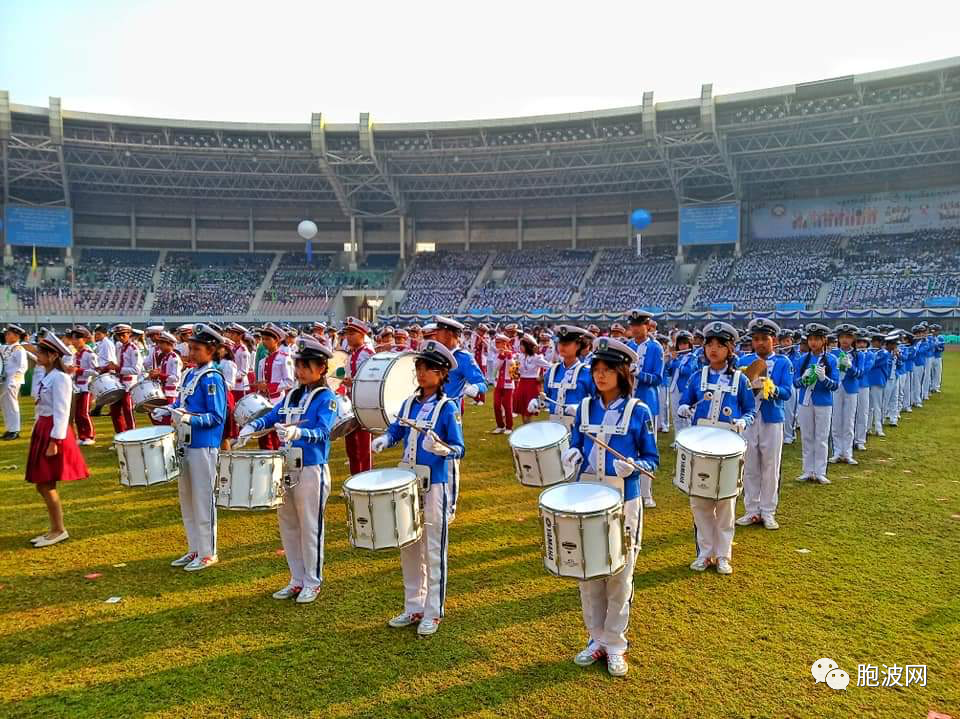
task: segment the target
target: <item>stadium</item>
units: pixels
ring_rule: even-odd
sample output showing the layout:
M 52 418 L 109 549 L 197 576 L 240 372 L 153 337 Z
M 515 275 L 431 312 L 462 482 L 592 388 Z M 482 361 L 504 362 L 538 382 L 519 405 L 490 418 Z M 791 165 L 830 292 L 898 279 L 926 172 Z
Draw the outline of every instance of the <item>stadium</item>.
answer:
M 0 154 L 2 155 L 0 315 L 36 357 L 73 354 L 58 338 L 87 327 L 129 338 L 131 331 L 189 325 L 191 353 L 238 325 L 260 337 L 315 324 L 372 334 L 385 326 L 446 332 L 517 325 L 559 344 L 579 324 L 599 335 L 591 361 L 635 363 L 645 358 L 632 350 L 610 359 L 614 326 L 657 322 L 670 352 L 679 330 L 707 330 L 750 340 L 758 317 L 806 341 L 871 328 L 858 339 L 900 344 L 930 331 L 930 357 L 937 348 L 938 379 L 892 380 L 896 413 L 882 416 L 853 461 L 831 437 L 830 482 L 818 482 L 801 444 L 813 441 L 814 425 L 802 425 L 796 443 L 779 444 L 774 485 L 780 526 L 758 516 L 730 531 L 736 574 L 720 577 L 723 556 L 702 566 L 694 496 L 677 490 L 683 450 L 674 406 L 674 431 L 649 422 L 656 462 L 616 455 L 650 479 L 657 500 L 638 510 L 642 540 L 619 634 L 629 633 L 629 674 L 615 672 L 612 648 L 592 653 L 586 602 L 576 583 L 545 570 L 543 507 L 493 406 L 513 370 L 504 363 L 486 365 L 487 402 L 466 384 L 427 424 L 405 404 L 413 450 L 362 421 L 345 442 L 317 433 L 329 456 L 311 497 L 319 580 L 311 607 L 293 586 L 293 549 L 278 511 L 213 511 L 211 557 L 194 548 L 183 487 L 197 474 L 133 489 L 113 410 L 93 414 L 88 445 L 73 446 L 88 481 L 60 482 L 67 531 L 27 486 L 42 454 L 34 445 L 45 420 L 44 379 L 15 386 L 24 429 L 0 440 L 0 715 L 11 717 L 960 717 L 960 474 L 955 440 L 960 394 L 960 58 L 715 96 L 710 83 L 689 100 L 660 101 L 645 91 L 639 105 L 581 113 L 382 125 L 366 111 L 356 124 L 328 123 L 320 110 L 298 125 L 166 119 L 76 112 L 53 96 L 44 108 L 0 90 Z M 398 601 L 404 597 L 398 538 L 392 549 L 370 553 L 356 542 L 356 510 L 345 484 L 357 475 L 350 437 L 363 432 L 376 469 L 464 457 L 460 501 L 443 508 L 441 630 Z M 136 427 L 163 432 L 175 425 L 178 461 L 198 472 L 194 453 L 230 446 L 222 416 L 216 444 L 197 446 L 204 424 L 181 436 L 182 408 L 219 392 L 190 354 L 174 404 L 136 412 Z M 449 372 L 456 348 L 419 350 L 412 392 L 429 362 Z M 249 384 L 288 411 L 268 366 L 273 348 Z M 678 396 L 696 423 L 711 364 Z M 299 372 L 329 357 L 309 336 L 295 340 Z M 787 383 L 817 405 L 815 365 Z M 550 409 L 505 408 L 514 433 Z M 298 420 L 278 423 L 283 449 L 303 438 Z M 449 494 L 423 478 L 420 511 Z M 106 371 L 125 381 L 125 340 Z M 215 458 L 207 494 L 219 497 L 225 477 Z M 850 688 L 816 674 L 823 656 Z M 446 406 L 457 428 L 435 440 Z M 297 374 L 287 397 L 314 385 Z

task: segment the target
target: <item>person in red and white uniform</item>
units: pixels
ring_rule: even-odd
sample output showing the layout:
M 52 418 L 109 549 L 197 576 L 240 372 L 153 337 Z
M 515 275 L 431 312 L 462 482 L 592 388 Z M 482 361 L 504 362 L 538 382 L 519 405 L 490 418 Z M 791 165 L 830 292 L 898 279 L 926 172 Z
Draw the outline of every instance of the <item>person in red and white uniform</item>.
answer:
M 74 420 L 77 430 L 78 443 L 82 446 L 91 446 L 95 444 L 95 429 L 90 416 L 90 397 L 88 385 L 91 378 L 97 376 L 97 358 L 94 352 L 87 346 L 87 342 L 92 339 L 92 334 L 89 329 L 83 326 L 77 326 L 70 331 L 69 338 L 76 351 L 73 362 L 74 382 Z
M 413 350 L 418 350 L 422 341 L 422 327 L 418 324 L 414 323 L 409 326 L 408 330 L 410 338 L 410 348 Z
M 152 325 L 145 328 L 144 335 L 147 350 L 144 355 L 143 366 L 145 372 L 149 373 L 150 370 L 155 369 L 158 365 L 158 356 L 160 351 L 156 344 L 156 336 L 166 329 L 162 325 Z
M 253 371 L 252 365 L 253 356 L 246 344 L 247 328 L 237 323 L 232 323 L 225 328 L 225 335 L 233 344 L 233 361 L 236 366 L 236 376 L 234 382 L 228 385 L 228 389 L 233 399 L 233 404 L 239 401 L 249 392 L 251 375 Z
M 496 427 L 492 430 L 490 434 L 510 434 L 513 429 L 513 396 L 515 389 L 515 384 L 510 371 L 510 366 L 514 360 L 514 354 L 510 348 L 510 341 L 506 334 L 499 333 L 494 336 L 494 347 L 488 352 L 487 363 L 494 386 L 493 398 Z
M 154 337 L 158 352 L 155 362 L 157 366 L 148 373 L 149 378 L 161 383 L 167 404 L 172 404 L 176 397 L 183 369 L 180 355 L 175 351 L 176 339 L 170 332 L 162 331 Z M 155 424 L 171 425 L 171 419 L 169 415 L 156 419 L 151 416 L 151 421 Z
M 411 349 L 409 332 L 405 329 L 399 327 L 395 332 L 396 351 L 406 351 Z
M 289 325 L 284 325 L 283 329 L 285 333 L 281 341 L 279 351 L 291 359 L 292 364 L 292 356 L 295 351 L 295 344 L 298 333 L 296 329 Z
M 136 428 L 131 398 L 129 391 L 138 380 L 143 370 L 142 359 L 139 350 L 132 340 L 133 331 L 130 325 L 124 324 L 118 324 L 112 328 L 111 333 L 115 339 L 116 353 L 116 360 L 109 368 L 118 374 L 125 391 L 122 399 L 110 406 L 110 414 L 115 432 L 119 433 Z
M 387 325 L 378 333 L 377 340 L 375 347 L 375 353 L 399 351 L 396 345 L 395 338 L 395 332 L 392 326 Z
M 217 347 L 215 353 L 215 365 L 223 376 L 227 390 L 226 401 L 227 412 L 225 420 L 224 431 L 221 449 L 230 450 L 230 444 L 228 440 L 237 439 L 239 430 L 233 415 L 236 403 L 235 398 L 230 388 L 234 387 L 238 381 L 239 373 L 234 354 L 235 346 L 231 340 L 227 340 Z M 291 362 L 293 356 L 288 356 Z
M 348 392 L 351 387 L 353 378 L 357 376 L 361 365 L 374 353 L 367 342 L 370 332 L 370 327 L 364 322 L 354 317 L 347 317 L 344 326 L 344 334 L 350 356 L 346 364 L 343 384 Z M 349 462 L 351 475 L 372 469 L 371 433 L 360 428 L 345 436 L 345 447 Z
M 490 329 L 487 325 L 481 323 L 477 327 L 472 340 L 472 351 L 475 361 L 486 378 L 488 375 L 488 357 L 491 351 L 491 343 L 489 335 Z M 485 393 L 480 393 L 473 401 L 476 406 L 483 406 L 485 402 Z
M 70 413 L 73 391 L 73 383 L 63 364 L 63 358 L 70 355 L 70 349 L 49 330 L 37 343 L 37 364 L 45 370 L 40 384 L 36 409 L 36 421 L 32 432 L 25 476 L 26 481 L 35 484 L 46 505 L 50 523 L 49 531 L 32 539 L 33 546 L 39 548 L 49 546 L 65 540 L 69 537 L 64 525 L 62 504 L 57 489 L 57 482 L 79 480 L 89 478 L 89 472 L 70 423 Z
M 530 334 L 524 333 L 520 339 L 521 351 L 518 356 L 520 368 L 520 377 L 517 389 L 514 394 L 514 407 L 522 416 L 524 424 L 534 415 L 529 410 L 530 401 L 539 397 L 541 384 L 541 376 L 544 370 L 548 369 L 553 365 L 537 352 L 537 342 Z
M 504 332 L 508 338 L 508 343 L 512 352 L 519 355 L 520 349 L 520 341 L 521 333 L 520 326 L 516 323 L 509 323 L 503 327 Z
M 324 322 L 314 321 L 310 327 L 310 335 L 323 344 L 327 344 L 328 339 L 326 334 L 327 328 Z
M 548 330 L 544 329 L 540 334 L 538 338 L 539 342 L 538 352 L 545 360 L 552 364 L 558 360 L 558 356 L 553 342 L 554 338 L 553 333 Z
M 175 346 L 175 350 L 180 357 L 184 368 L 193 367 L 190 360 L 189 339 L 193 333 L 193 324 L 186 324 L 178 327 L 174 333 L 178 341 Z
M 269 323 L 261 329 L 262 341 L 268 353 L 260 362 L 257 368 L 257 391 L 268 398 L 274 404 L 278 403 L 294 385 L 293 363 L 285 352 L 281 352 L 281 343 L 286 336 L 285 330 L 273 323 Z M 280 444 L 276 431 L 272 431 L 258 440 L 261 449 L 279 450 Z

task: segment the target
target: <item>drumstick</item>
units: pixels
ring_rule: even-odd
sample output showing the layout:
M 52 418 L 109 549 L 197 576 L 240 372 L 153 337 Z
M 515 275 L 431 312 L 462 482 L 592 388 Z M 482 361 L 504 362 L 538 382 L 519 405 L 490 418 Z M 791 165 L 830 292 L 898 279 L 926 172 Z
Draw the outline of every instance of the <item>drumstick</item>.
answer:
M 656 478 L 655 475 L 639 466 L 632 460 L 616 450 L 599 438 L 599 437 L 588 432 L 584 432 L 597 444 L 604 448 L 616 457 L 633 466 L 642 474 L 648 476 L 651 480 Z
M 416 427 L 415 423 L 402 417 L 398 417 L 397 421 L 409 427 L 414 429 L 418 429 L 418 431 L 423 431 Z M 455 449 L 441 440 L 437 439 L 435 441 L 436 443 L 452 452 Z

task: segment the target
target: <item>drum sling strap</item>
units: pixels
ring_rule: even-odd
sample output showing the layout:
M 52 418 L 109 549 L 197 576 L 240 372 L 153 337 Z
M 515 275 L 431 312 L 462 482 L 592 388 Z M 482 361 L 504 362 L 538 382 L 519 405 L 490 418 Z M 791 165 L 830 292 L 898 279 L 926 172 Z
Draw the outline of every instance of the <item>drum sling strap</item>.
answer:
M 606 444 L 610 435 L 627 435 L 634 410 L 641 402 L 638 398 L 632 397 L 627 399 L 620 419 L 613 428 L 604 424 L 589 424 L 591 397 L 586 397 L 582 400 L 580 409 L 581 415 L 580 431 L 597 437 Z M 606 449 L 594 441 L 593 447 L 596 451 L 597 460 L 594 467 L 596 474 L 584 473 L 580 476 L 587 481 L 597 481 L 618 488 L 623 496 L 624 486 L 624 480 L 614 475 L 605 474 L 606 460 Z
M 304 392 L 295 407 L 290 407 L 292 397 L 296 390 L 287 393 L 283 400 L 283 405 L 278 411 L 285 424 L 292 425 L 298 424 L 301 418 L 308 410 L 315 395 L 328 387 L 324 383 L 308 392 Z M 287 443 L 283 443 L 281 451 L 284 456 L 284 466 L 287 477 L 287 486 L 293 486 L 289 473 L 303 469 L 303 457 L 302 448 L 295 447 Z
M 435 427 L 440 415 L 443 406 L 452 400 L 448 397 L 441 398 L 427 417 L 421 419 L 423 406 L 421 404 L 421 411 L 416 418 L 411 416 L 412 406 L 415 396 L 410 396 L 405 400 L 399 416 L 413 423 L 414 427 L 408 426 L 411 435 L 404 452 L 403 458 L 399 466 L 414 471 L 420 481 L 421 489 L 423 493 L 430 491 L 431 485 L 431 471 L 428 466 L 416 464 L 416 455 L 420 433 L 430 431 Z M 455 464 L 453 472 L 458 473 L 457 460 L 453 460 Z
M 575 419 L 564 414 L 563 410 L 566 404 L 565 400 L 567 391 L 576 388 L 580 372 L 584 364 L 581 360 L 577 360 L 569 369 L 563 366 L 563 362 L 558 362 L 553 365 L 546 380 L 546 386 L 557 390 L 556 404 L 551 406 L 548 410 L 549 419 L 558 422 L 565 424 L 569 429 L 572 425 Z M 555 382 L 556 374 L 561 368 L 564 373 L 564 378 L 559 382 Z M 569 371 L 571 379 L 566 382 L 566 375 Z
M 200 380 L 204 376 L 211 373 L 220 373 L 215 367 L 210 367 L 195 373 L 188 384 L 184 384 L 180 390 L 180 407 L 185 410 L 187 398 L 193 395 Z M 181 422 L 176 428 L 178 444 L 181 451 L 191 443 L 192 437 L 190 424 Z
M 708 383 L 708 379 L 710 368 L 705 366 L 701 371 L 700 389 L 704 399 L 708 399 L 707 394 L 709 393 L 709 400 L 710 402 L 707 419 L 711 422 L 718 423 L 721 410 L 724 394 L 730 394 L 736 398 L 738 394 L 742 372 L 737 369 L 733 374 L 732 380 L 730 385 L 721 385 L 719 381 L 713 384 Z

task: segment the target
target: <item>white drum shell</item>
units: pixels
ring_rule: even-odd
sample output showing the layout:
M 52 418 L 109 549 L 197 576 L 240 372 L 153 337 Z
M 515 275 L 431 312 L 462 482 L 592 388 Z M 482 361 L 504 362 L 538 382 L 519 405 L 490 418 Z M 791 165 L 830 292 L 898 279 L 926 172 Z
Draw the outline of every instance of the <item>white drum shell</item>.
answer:
M 404 402 L 417 388 L 415 365 L 415 357 L 412 353 L 383 352 L 370 356 L 361 366 L 351 385 L 351 398 L 355 416 L 362 427 L 373 432 L 383 432 L 397 417 Z
M 343 381 L 343 375 L 350 361 L 350 354 L 343 350 L 337 349 L 333 351 L 333 356 L 328 360 L 327 364 L 328 368 L 326 382 L 328 387 L 336 393 Z M 343 370 L 342 374 L 339 370 Z
M 123 487 L 144 487 L 167 483 L 176 480 L 180 473 L 180 460 L 176 450 L 175 433 L 171 426 L 158 426 L 132 430 L 115 435 L 114 439 L 119 465 L 119 481 Z
M 216 505 L 221 508 L 233 510 L 251 511 L 276 509 L 284 502 L 284 454 L 278 451 L 224 451 L 219 454 L 218 467 L 218 477 L 216 485 Z
M 240 428 L 253 421 L 269 413 L 273 406 L 269 399 L 259 394 L 254 393 L 242 397 L 236 404 L 234 410 L 234 420 Z M 254 433 L 250 436 L 256 438 L 270 433 L 274 427 L 269 427 Z
M 673 484 L 688 496 L 717 500 L 737 497 L 743 489 L 742 477 L 746 444 L 739 436 L 726 429 L 707 427 L 690 427 L 677 434 L 677 454 L 676 469 Z M 710 441 L 719 438 L 724 445 Z M 718 432 L 725 435 L 709 435 Z M 718 445 L 711 450 L 711 444 Z
M 145 379 L 133 386 L 130 391 L 132 405 L 136 411 L 145 413 L 155 408 L 167 405 L 168 403 L 162 387 L 158 382 L 149 379 Z
M 91 395 L 93 407 L 109 406 L 121 400 L 125 391 L 124 386 L 116 375 L 107 373 L 98 376 L 89 382 L 88 389 Z
M 538 421 L 529 423 L 518 428 L 510 435 L 509 442 L 514 462 L 516 476 L 520 484 L 527 486 L 544 487 L 573 479 L 575 471 L 567 473 L 562 464 L 562 454 L 570 445 L 570 433 L 561 423 L 549 421 Z
M 608 507 L 594 511 L 581 511 L 573 504 L 565 511 L 551 501 L 544 502 L 546 494 L 561 487 L 553 487 L 541 493 L 539 508 L 543 533 L 543 563 L 546 570 L 555 576 L 572 578 L 583 581 L 616 575 L 625 568 L 628 543 L 625 531 L 623 504 L 616 489 L 594 483 L 572 483 L 568 488 L 601 488 L 609 491 L 610 495 L 605 502 Z
M 330 440 L 337 440 L 350 434 L 354 431 L 359 428 L 359 423 L 354 415 L 353 408 L 350 398 L 342 395 L 335 395 L 337 407 L 337 414 L 330 431 Z
M 343 485 L 343 493 L 347 506 L 348 537 L 352 547 L 374 550 L 404 547 L 418 540 L 422 533 L 422 512 L 419 483 L 415 473 L 402 469 L 371 470 L 351 476 Z M 431 491 L 444 491 L 442 486 Z

